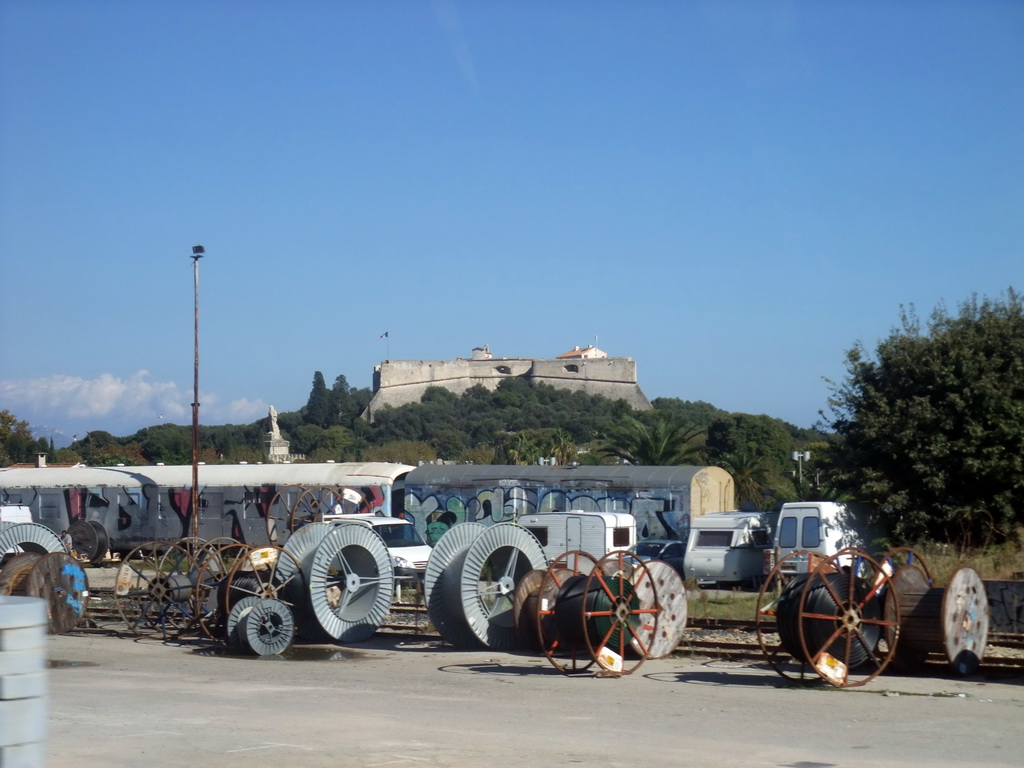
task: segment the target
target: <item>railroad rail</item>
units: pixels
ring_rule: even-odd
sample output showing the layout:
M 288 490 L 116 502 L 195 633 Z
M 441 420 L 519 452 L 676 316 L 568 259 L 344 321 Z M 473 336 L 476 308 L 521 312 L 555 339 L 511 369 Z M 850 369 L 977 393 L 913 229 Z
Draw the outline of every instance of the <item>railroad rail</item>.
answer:
M 763 661 L 763 654 L 757 642 L 756 625 L 753 621 L 742 620 L 698 618 L 690 620 L 675 651 L 676 655 L 702 656 L 738 661 Z M 389 616 L 379 627 L 380 634 L 398 637 L 404 636 L 442 639 L 431 623 L 423 603 L 403 602 L 392 605 Z M 1003 634 L 990 634 L 987 650 L 980 667 L 982 673 L 991 675 L 1024 670 L 1024 634 Z M 84 623 L 74 631 L 80 633 L 119 634 L 123 632 L 123 621 L 115 605 L 113 589 L 101 588 L 91 590 L 91 598 Z M 929 660 L 929 666 L 941 671 L 941 659 Z

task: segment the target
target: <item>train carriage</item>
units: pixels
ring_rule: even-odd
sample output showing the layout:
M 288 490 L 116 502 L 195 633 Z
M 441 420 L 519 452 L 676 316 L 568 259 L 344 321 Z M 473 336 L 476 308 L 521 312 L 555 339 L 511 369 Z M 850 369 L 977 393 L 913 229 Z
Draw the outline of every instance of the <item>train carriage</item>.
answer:
M 147 541 L 184 538 L 193 534 L 192 505 L 192 469 L 191 465 L 155 466 L 0 468 L 0 504 L 28 506 L 34 520 L 58 532 L 84 521 L 103 527 L 111 551 L 124 553 Z M 362 514 L 395 515 L 403 510 L 403 479 L 412 466 L 389 463 L 324 463 L 310 464 L 199 465 L 199 537 L 206 539 L 226 536 L 254 545 L 266 544 L 279 533 L 305 495 L 329 492 L 335 512 Z
M 422 465 L 405 477 L 405 510 L 432 544 L 451 526 L 463 522 L 489 523 L 517 521 L 522 515 L 573 510 L 592 512 L 626 512 L 635 516 L 639 538 L 685 538 L 691 517 L 734 509 L 733 479 L 724 469 L 706 466 L 606 466 Z

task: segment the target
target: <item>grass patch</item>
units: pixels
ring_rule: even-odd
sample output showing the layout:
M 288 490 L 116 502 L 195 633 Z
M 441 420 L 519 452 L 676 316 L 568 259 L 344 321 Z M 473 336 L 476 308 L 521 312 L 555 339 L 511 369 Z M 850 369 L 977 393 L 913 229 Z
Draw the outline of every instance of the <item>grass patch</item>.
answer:
M 940 586 L 947 584 L 954 571 L 963 566 L 969 566 L 978 572 L 983 580 L 1024 580 L 1024 528 L 1018 528 L 1014 539 L 1003 544 L 985 547 L 962 549 L 950 544 L 941 544 L 933 542 L 923 542 L 912 547 L 931 572 L 936 584 Z
M 759 595 L 755 592 L 742 591 L 738 589 L 728 593 L 706 591 L 688 583 L 687 587 L 688 597 L 688 619 L 693 620 L 732 620 L 753 621 L 755 617 L 756 602 Z

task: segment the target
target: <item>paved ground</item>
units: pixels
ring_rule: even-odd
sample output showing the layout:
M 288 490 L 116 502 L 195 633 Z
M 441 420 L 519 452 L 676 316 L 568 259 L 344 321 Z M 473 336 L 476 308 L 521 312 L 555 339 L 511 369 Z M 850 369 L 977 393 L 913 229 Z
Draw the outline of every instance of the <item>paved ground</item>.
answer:
M 651 768 L 690 766 L 779 766 L 788 768 L 1021 766 L 1024 762 L 1024 676 L 997 680 L 882 677 L 861 688 L 795 689 L 766 667 L 680 658 L 646 662 L 632 676 L 616 679 L 561 675 L 543 658 L 496 652 L 451 650 L 434 641 L 409 641 L 378 635 L 371 642 L 346 649 L 292 649 L 293 658 L 242 658 L 223 655 L 213 647 L 167 645 L 156 640 L 96 635 L 50 637 L 50 768 L 197 766 L 395 767 L 584 766 Z

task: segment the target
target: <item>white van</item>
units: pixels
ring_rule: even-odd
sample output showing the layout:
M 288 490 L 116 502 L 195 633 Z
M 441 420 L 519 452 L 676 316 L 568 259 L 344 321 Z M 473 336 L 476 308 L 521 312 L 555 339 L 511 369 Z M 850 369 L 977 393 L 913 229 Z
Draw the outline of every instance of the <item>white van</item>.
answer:
M 324 522 L 357 522 L 371 527 L 383 539 L 394 564 L 396 578 L 414 578 L 423 581 L 431 548 L 422 538 L 413 523 L 406 519 L 394 517 L 356 514 L 324 515 Z
M 579 510 L 572 510 L 565 512 L 553 512 L 522 515 L 517 523 L 536 536 L 543 548 L 546 558 L 551 562 L 568 551 L 581 550 L 599 558 L 612 551 L 629 549 L 636 544 L 636 521 L 632 514 L 619 512 L 587 512 Z
M 847 547 L 869 548 L 879 532 L 870 522 L 873 508 L 870 504 L 851 502 L 793 502 L 784 504 L 780 513 L 775 545 L 775 556 L 778 562 L 795 551 L 806 550 L 830 557 Z M 790 559 L 779 570 L 788 574 L 807 572 L 813 565 L 805 554 Z
M 753 511 L 710 513 L 694 519 L 691 524 L 685 561 L 686 575 L 701 584 L 726 583 L 748 583 L 753 586 L 759 585 L 764 576 L 765 552 L 772 547 L 775 524 L 779 516 L 778 512 Z

